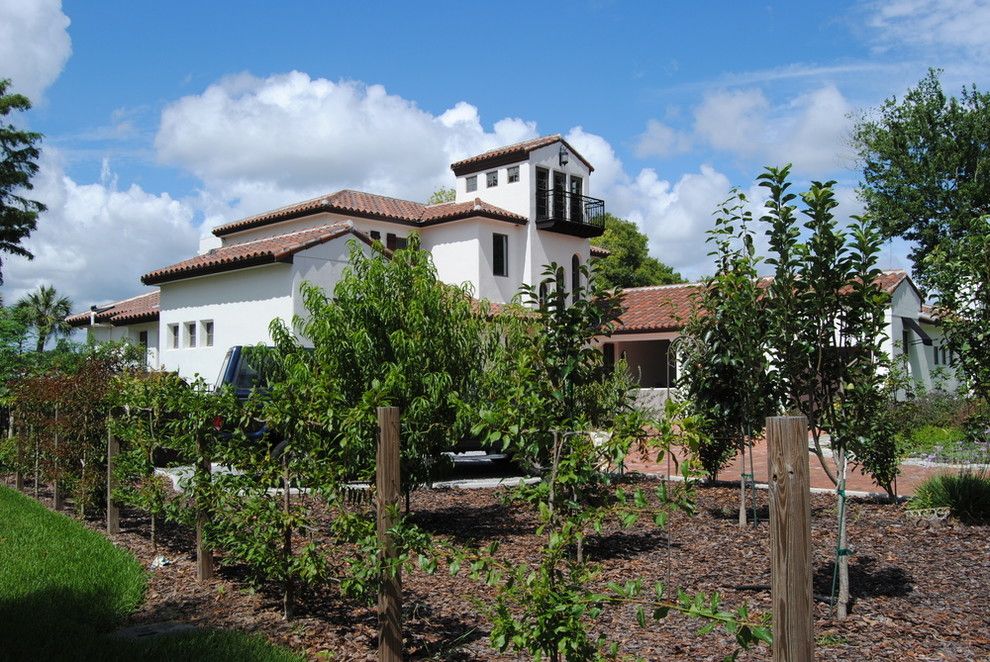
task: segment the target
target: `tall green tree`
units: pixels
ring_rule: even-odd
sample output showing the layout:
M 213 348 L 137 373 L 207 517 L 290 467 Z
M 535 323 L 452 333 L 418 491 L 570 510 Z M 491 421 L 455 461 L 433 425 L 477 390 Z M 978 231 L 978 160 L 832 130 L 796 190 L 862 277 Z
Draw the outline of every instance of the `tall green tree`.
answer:
M 72 329 L 65 319 L 71 312 L 71 302 L 68 297 L 59 295 L 54 287 L 50 285 L 41 285 L 37 291 L 29 293 L 17 303 L 17 307 L 21 309 L 28 323 L 33 330 L 36 337 L 36 352 L 42 352 L 48 339 L 52 337 L 67 335 Z
M 456 192 L 454 188 L 450 187 L 440 187 L 431 194 L 426 204 L 431 205 L 452 202 L 456 199 Z
M 648 239 L 645 234 L 641 233 L 633 222 L 606 213 L 604 234 L 591 240 L 592 245 L 607 249 L 610 254 L 606 257 L 598 259 L 595 264 L 595 274 L 602 286 L 608 288 L 620 288 L 667 284 L 683 282 L 683 278 L 669 266 L 649 254 Z
M 862 163 L 863 179 L 860 192 L 868 211 L 886 237 L 902 237 L 913 242 L 914 273 L 920 283 L 931 287 L 928 265 L 924 260 L 944 239 L 959 240 L 981 231 L 978 218 L 990 212 L 990 95 L 971 86 L 963 89 L 959 98 L 944 94 L 939 78 L 940 70 L 933 69 L 902 98 L 890 98 L 872 113 L 865 115 L 856 126 L 852 141 Z
M 29 99 L 21 94 L 7 93 L 10 79 L 1 79 L 0 84 L 0 252 L 32 258 L 33 254 L 20 244 L 36 227 L 38 214 L 47 208 L 41 203 L 24 197 L 24 192 L 33 189 L 31 179 L 38 171 L 37 160 L 39 156 L 38 145 L 42 138 L 41 134 L 18 129 L 7 118 L 14 111 L 27 111 L 31 106 Z M 3 281 L 2 263 L 0 259 L 0 285 Z
M 684 370 L 680 380 L 690 400 L 705 419 L 703 429 L 707 433 L 700 445 L 699 458 L 711 480 L 740 452 L 745 474 L 745 450 L 764 429 L 764 419 L 776 409 L 770 382 L 766 340 L 768 327 L 765 302 L 760 285 L 757 269 L 761 261 L 754 248 L 751 212 L 746 209 L 747 200 L 744 193 L 737 191 L 722 207 L 707 240 L 713 248 L 709 254 L 715 258 L 715 274 L 705 281 L 692 316 L 685 329 L 679 352 Z M 740 527 L 746 524 L 745 481 L 741 481 L 739 519 Z
M 834 182 L 813 182 L 809 190 L 801 195 L 805 222 L 799 225 L 795 194 L 789 192 L 789 167 L 769 169 L 759 177 L 760 185 L 769 191 L 765 220 L 772 255 L 767 261 L 776 270 L 767 294 L 769 350 L 779 396 L 785 409 L 806 415 L 815 454 L 839 493 L 837 574 L 838 584 L 837 612 L 840 619 L 846 617 L 849 589 L 845 494 L 846 477 L 851 461 L 861 464 L 888 493 L 897 470 L 894 432 L 886 413 L 887 396 L 883 386 L 885 313 L 890 297 L 879 287 L 877 262 L 883 240 L 869 218 L 856 218 L 848 230 L 841 228 L 833 212 L 838 204 L 834 192 Z M 829 438 L 828 454 L 824 446 L 825 434 Z

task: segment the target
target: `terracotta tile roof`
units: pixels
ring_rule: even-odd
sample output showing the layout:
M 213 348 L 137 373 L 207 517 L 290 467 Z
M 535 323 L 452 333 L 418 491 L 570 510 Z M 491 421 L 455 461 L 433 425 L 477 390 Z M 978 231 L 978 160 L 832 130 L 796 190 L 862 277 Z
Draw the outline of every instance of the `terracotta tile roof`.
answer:
M 321 212 L 336 213 L 351 216 L 381 220 L 414 226 L 422 226 L 474 216 L 481 216 L 518 223 L 527 223 L 527 218 L 476 199 L 472 202 L 446 203 L 431 205 L 351 190 L 344 190 L 315 198 L 221 225 L 213 229 L 213 234 L 219 236 Z
M 65 319 L 71 326 L 76 327 L 88 326 L 91 320 L 101 324 L 121 325 L 157 321 L 159 317 L 159 291 L 155 291 L 116 302 L 104 307 L 98 307 L 95 314 L 91 311 L 86 311 L 69 316 Z
M 593 166 L 582 156 L 559 134 L 553 134 L 493 149 L 451 164 L 451 168 L 456 175 L 474 172 L 498 165 L 503 165 L 525 159 L 532 151 L 557 142 L 563 143 L 574 157 L 580 160 L 590 171 L 594 170 Z
M 190 277 L 227 271 L 246 267 L 279 262 L 291 263 L 294 255 L 303 250 L 326 242 L 349 233 L 368 244 L 372 243 L 368 236 L 354 228 L 352 223 L 348 221 L 280 235 L 273 237 L 214 249 L 206 253 L 148 273 L 141 277 L 142 282 L 148 285 L 162 283 Z
M 672 285 L 632 288 L 624 290 L 623 303 L 626 309 L 619 321 L 616 333 L 633 333 L 680 331 L 690 317 L 694 304 L 695 297 L 700 295 L 703 283 L 689 283 Z M 883 271 L 876 281 L 884 291 L 890 294 L 906 279 L 910 281 L 906 272 L 902 270 Z M 762 288 L 769 286 L 773 278 L 761 278 L 758 285 Z
M 603 247 L 597 246 L 592 244 L 590 247 L 590 255 L 593 257 L 606 257 L 610 255 L 611 251 Z
M 680 284 L 631 288 L 623 291 L 623 304 L 626 309 L 619 321 L 615 333 L 679 331 L 691 316 L 695 299 L 700 294 L 702 285 L 698 283 Z

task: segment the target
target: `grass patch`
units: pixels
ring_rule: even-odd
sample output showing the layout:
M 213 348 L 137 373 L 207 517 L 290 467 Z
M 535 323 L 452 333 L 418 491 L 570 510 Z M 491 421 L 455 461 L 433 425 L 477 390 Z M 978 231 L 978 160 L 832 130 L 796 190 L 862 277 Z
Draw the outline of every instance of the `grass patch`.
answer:
M 967 523 L 990 523 L 990 477 L 984 472 L 964 471 L 954 475 L 939 475 L 928 479 L 919 487 L 910 503 L 912 509 L 948 507 L 952 515 Z
M 0 486 L 0 624 L 0 655 L 6 660 L 70 659 L 77 660 L 174 660 L 178 659 L 229 660 L 299 660 L 292 653 L 272 646 L 260 637 L 225 631 L 203 631 L 165 636 L 139 642 L 125 641 L 109 636 L 141 602 L 146 584 L 146 572 L 132 555 L 67 516 L 52 512 L 33 500 L 13 490 Z

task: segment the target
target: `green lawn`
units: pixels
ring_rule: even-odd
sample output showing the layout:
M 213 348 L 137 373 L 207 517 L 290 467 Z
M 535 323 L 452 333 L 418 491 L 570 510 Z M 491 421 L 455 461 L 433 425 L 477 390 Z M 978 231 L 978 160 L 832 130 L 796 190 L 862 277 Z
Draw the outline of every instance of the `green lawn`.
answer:
M 229 631 L 202 631 L 164 636 L 138 642 L 125 641 L 108 636 L 140 602 L 146 585 L 145 571 L 133 556 L 67 516 L 51 512 L 32 499 L 0 485 L 0 658 L 7 660 L 181 660 L 300 660 L 288 651 L 271 646 L 262 638 Z

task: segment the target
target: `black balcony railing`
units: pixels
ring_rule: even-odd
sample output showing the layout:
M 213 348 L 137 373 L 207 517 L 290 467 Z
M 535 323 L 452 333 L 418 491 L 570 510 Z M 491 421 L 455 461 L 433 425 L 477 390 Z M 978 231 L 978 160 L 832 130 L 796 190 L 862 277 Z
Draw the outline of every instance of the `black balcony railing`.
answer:
M 536 221 L 541 228 L 587 236 L 598 236 L 604 231 L 605 215 L 605 204 L 603 200 L 558 189 L 538 189 L 536 203 Z

